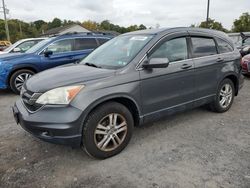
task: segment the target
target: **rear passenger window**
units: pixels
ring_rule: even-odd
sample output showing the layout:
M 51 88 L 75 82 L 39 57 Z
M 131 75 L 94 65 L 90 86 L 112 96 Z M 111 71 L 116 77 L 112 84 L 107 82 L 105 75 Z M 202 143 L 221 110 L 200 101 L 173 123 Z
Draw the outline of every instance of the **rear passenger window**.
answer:
M 97 47 L 97 43 L 95 39 L 93 38 L 78 38 L 76 39 L 75 40 L 75 51 L 79 50 L 94 49 Z
M 100 45 L 101 45 L 107 42 L 109 39 L 99 38 L 98 40 Z
M 165 42 L 157 49 L 156 49 L 150 57 L 151 58 L 168 58 L 170 62 L 184 60 L 188 58 L 187 45 L 186 38 L 182 37 L 184 38 L 176 38 Z
M 217 54 L 217 51 L 215 43 L 213 39 L 211 38 L 194 37 L 192 37 L 191 40 L 192 40 L 193 50 L 193 55 L 196 59 L 196 57 L 201 57 L 206 56 L 213 55 Z
M 225 41 L 221 39 L 218 38 L 216 39 L 217 41 L 219 53 L 221 53 L 232 52 L 233 50 L 233 48 L 230 44 Z

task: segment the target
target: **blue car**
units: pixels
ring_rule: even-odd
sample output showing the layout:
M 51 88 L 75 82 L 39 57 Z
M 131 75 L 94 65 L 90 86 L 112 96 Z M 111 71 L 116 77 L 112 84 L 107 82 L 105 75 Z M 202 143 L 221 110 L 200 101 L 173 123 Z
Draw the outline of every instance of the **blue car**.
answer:
M 15 93 L 19 94 L 22 86 L 25 81 L 33 75 L 44 70 L 58 66 L 66 64 L 78 62 L 92 52 L 96 48 L 112 38 L 111 35 L 98 34 L 88 33 L 78 33 L 73 34 L 66 34 L 54 37 L 51 37 L 40 42 L 36 45 L 31 48 L 25 53 L 12 54 L 0 55 L 0 89 L 5 89 L 9 88 Z

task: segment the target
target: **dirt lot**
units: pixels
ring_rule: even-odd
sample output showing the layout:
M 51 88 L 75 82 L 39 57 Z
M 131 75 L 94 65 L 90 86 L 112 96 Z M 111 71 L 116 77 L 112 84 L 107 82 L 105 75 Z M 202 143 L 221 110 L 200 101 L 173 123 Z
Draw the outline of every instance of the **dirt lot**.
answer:
M 132 140 L 126 149 L 119 155 L 109 159 L 103 160 L 96 160 L 89 157 L 79 149 L 73 149 L 69 147 L 55 145 L 43 142 L 31 136 L 14 123 L 10 109 L 10 107 L 18 97 L 7 91 L 0 91 L 0 187 L 117 187 L 207 187 L 250 187 L 250 79 L 248 78 L 239 96 L 235 98 L 234 104 L 229 112 L 222 114 L 218 114 L 207 111 L 204 107 L 173 116 L 154 124 L 136 128 Z

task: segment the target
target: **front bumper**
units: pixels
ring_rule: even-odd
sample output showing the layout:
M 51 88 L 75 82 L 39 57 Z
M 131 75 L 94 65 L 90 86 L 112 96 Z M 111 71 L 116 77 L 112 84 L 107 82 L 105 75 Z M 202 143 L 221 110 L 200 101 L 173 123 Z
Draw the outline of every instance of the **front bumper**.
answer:
M 82 126 L 83 124 L 81 116 L 82 116 L 82 111 L 76 108 L 71 106 L 57 107 L 49 106 L 51 107 L 45 107 L 34 113 L 30 113 L 23 104 L 21 100 L 18 100 L 12 108 L 14 117 L 17 123 L 21 125 L 22 128 L 36 137 L 47 142 L 59 144 L 74 146 L 80 146 L 81 144 Z

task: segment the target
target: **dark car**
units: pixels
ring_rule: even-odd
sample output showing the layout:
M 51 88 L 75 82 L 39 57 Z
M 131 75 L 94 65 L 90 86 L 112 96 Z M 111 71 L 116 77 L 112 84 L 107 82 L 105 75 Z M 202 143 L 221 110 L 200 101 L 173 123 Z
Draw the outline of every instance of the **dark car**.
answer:
M 11 88 L 13 92 L 19 94 L 21 88 L 24 82 L 33 75 L 44 70 L 58 66 L 71 63 L 77 62 L 81 60 L 99 46 L 112 38 L 112 36 L 100 34 L 88 33 L 68 33 L 66 34 L 49 38 L 42 41 L 37 44 L 28 50 L 24 53 L 0 55 L 0 89 Z
M 133 132 L 133 127 L 144 123 L 153 121 L 176 112 L 194 108 L 208 103 L 213 112 L 225 112 L 229 109 L 243 84 L 243 77 L 241 73 L 241 55 L 226 34 L 218 31 L 193 28 L 172 28 L 170 29 L 144 30 L 120 35 L 101 46 L 84 59 L 80 64 L 52 69 L 38 74 L 29 79 L 24 85 L 21 92 L 21 98 L 15 103 L 13 110 L 16 121 L 26 130 L 35 136 L 43 140 L 54 143 L 67 144 L 78 146 L 82 145 L 89 155 L 99 158 L 105 158 L 110 157 L 122 151 L 128 144 Z

